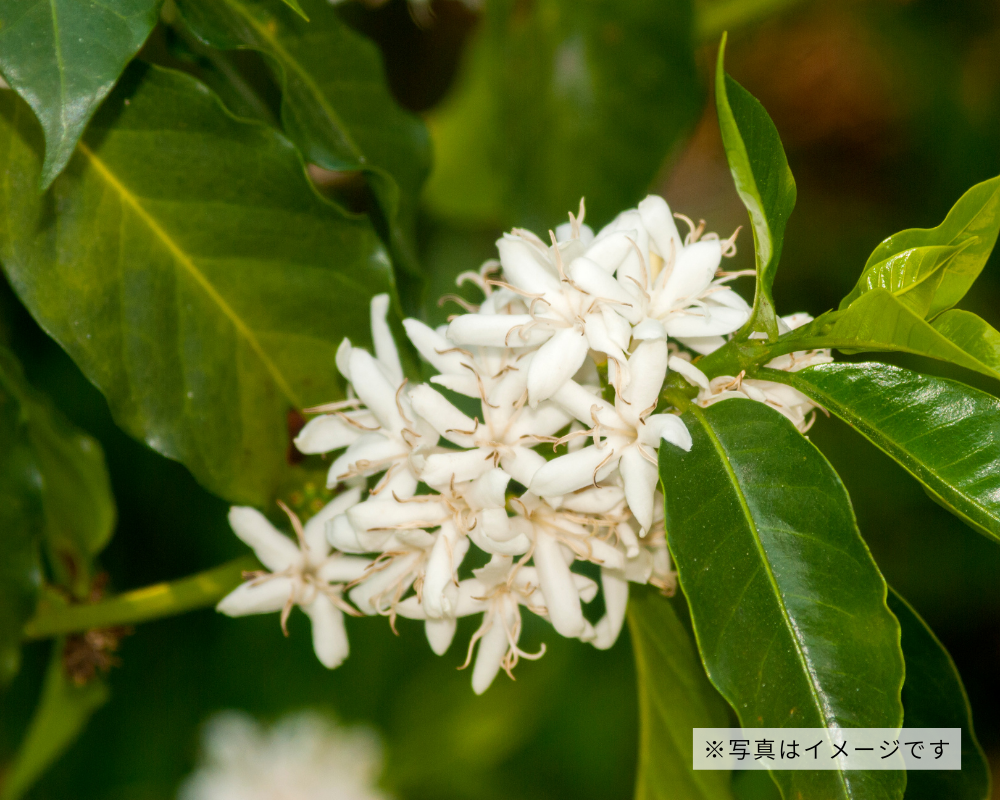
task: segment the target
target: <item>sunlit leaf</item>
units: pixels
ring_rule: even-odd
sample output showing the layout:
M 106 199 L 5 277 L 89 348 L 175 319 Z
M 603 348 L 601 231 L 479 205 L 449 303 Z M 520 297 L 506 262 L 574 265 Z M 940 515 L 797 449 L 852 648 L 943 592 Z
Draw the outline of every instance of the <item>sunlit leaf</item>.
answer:
M 451 220 L 507 226 L 523 225 L 543 231 L 562 223 L 585 195 L 589 221 L 599 226 L 643 198 L 665 159 L 697 118 L 702 96 L 694 60 L 691 0 L 644 0 L 579 3 L 568 0 L 541 0 L 528 4 L 512 0 L 488 2 L 453 93 L 431 119 L 436 165 L 428 186 L 428 200 L 434 212 Z
M 629 626 L 634 649 L 638 683 L 641 733 L 636 795 L 637 800 L 729 800 L 732 796 L 730 789 L 730 772 L 726 770 L 693 771 L 692 727 L 726 727 L 730 723 L 725 703 L 708 680 L 691 637 L 672 607 L 678 600 L 671 601 L 651 590 L 632 592 L 628 609 Z
M 293 13 L 279 0 L 178 0 L 177 7 L 195 35 L 212 47 L 223 49 L 250 48 L 265 54 L 282 86 L 282 121 L 285 130 L 309 162 L 334 171 L 363 170 L 369 177 L 390 224 L 394 252 L 412 272 L 416 269 L 412 237 L 418 196 L 430 166 L 429 137 L 421 120 L 400 108 L 388 91 L 380 54 L 374 44 L 345 25 L 327 0 L 302 0 L 308 21 Z
M 794 373 L 768 373 L 768 377 L 787 382 L 856 429 L 919 480 L 939 503 L 975 528 L 1000 542 L 1000 399 L 955 381 L 923 375 L 893 366 L 875 363 L 851 364 L 824 364 Z
M 1000 175 L 973 186 L 957 202 L 940 225 L 932 229 L 910 229 L 897 233 L 883 241 L 870 256 L 866 265 L 866 271 L 875 264 L 910 249 L 937 246 L 957 246 L 962 249 L 946 266 L 940 286 L 935 293 L 926 315 L 931 317 L 952 306 L 964 296 L 984 267 L 1000 232 Z
M 0 793 L 0 800 L 18 800 L 65 751 L 80 734 L 93 713 L 107 702 L 109 694 L 107 686 L 99 676 L 82 685 L 76 685 L 66 674 L 63 662 L 64 642 L 60 640 L 54 643 L 53 652 L 43 685 L 42 693 L 28 729 L 12 764 L 6 772 Z
M 777 346 L 770 351 L 771 355 L 815 348 L 834 348 L 854 352 L 905 352 L 950 362 L 1000 380 L 1000 334 L 982 319 L 970 312 L 955 310 L 946 312 L 930 323 L 885 289 L 876 289 L 863 294 L 845 310 L 827 312 L 812 322 L 783 336 Z
M 926 246 L 908 249 L 866 267 L 853 290 L 841 301 L 839 308 L 844 309 L 866 292 L 879 288 L 884 289 L 898 298 L 919 316 L 925 317 L 944 278 L 946 266 L 960 250 L 956 246 Z
M 765 330 L 772 339 L 777 337 L 777 328 L 771 292 L 782 249 L 785 226 L 796 202 L 796 187 L 776 128 L 763 106 L 751 94 L 725 73 L 724 60 L 726 38 L 724 35 L 718 53 L 715 81 L 717 114 L 727 159 L 739 195 L 749 213 L 754 241 L 757 275 L 757 282 L 753 313 L 746 330 Z
M 7 82 L 28 102 L 40 121 L 45 134 L 45 158 L 38 180 L 46 188 L 67 163 L 89 120 L 148 36 L 156 22 L 161 0 L 0 0 L 0 70 Z
M 95 119 L 72 161 L 47 195 L 38 198 L 33 190 L 40 168 L 41 139 L 27 109 L 8 92 L 0 100 L 0 158 L 6 179 L 0 193 L 0 257 L 16 292 L 44 329 L 64 347 L 91 381 L 103 391 L 119 424 L 160 452 L 185 464 L 206 487 L 231 501 L 266 505 L 295 469 L 286 462 L 288 411 L 335 398 L 344 390 L 333 367 L 336 348 L 344 335 L 365 342 L 370 295 L 391 287 L 391 271 L 386 255 L 368 221 L 350 217 L 315 193 L 293 145 L 269 127 L 232 118 L 209 91 L 189 77 L 162 69 L 137 67 L 129 71 Z
M 713 683 L 734 708 L 743 727 L 896 727 L 902 722 L 903 661 L 898 642 L 899 627 L 886 605 L 886 585 L 859 533 L 847 492 L 827 460 L 788 420 L 761 402 L 731 399 L 703 409 L 693 408 L 683 415 L 694 442 L 689 453 L 665 443 L 660 448 L 660 473 L 664 491 L 668 540 L 691 612 L 701 655 Z M 906 775 L 894 772 L 830 771 L 776 771 L 772 774 L 786 798 L 902 798 Z
M 906 665 L 906 677 L 902 693 L 905 727 L 924 727 L 961 728 L 961 770 L 917 770 L 909 772 L 905 796 L 907 800 L 987 800 L 990 796 L 990 776 L 988 763 L 973 730 L 971 709 L 959 674 L 948 652 L 919 615 L 900 595 L 891 589 L 888 598 L 889 607 L 900 622 L 901 642 Z

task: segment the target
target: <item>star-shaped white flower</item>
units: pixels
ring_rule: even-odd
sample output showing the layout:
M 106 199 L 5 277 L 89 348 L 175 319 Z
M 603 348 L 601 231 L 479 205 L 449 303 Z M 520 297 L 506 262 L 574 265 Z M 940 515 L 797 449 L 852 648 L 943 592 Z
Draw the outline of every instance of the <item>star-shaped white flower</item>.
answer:
M 690 435 L 680 418 L 672 414 L 653 414 L 667 371 L 667 342 L 654 339 L 640 343 L 628 361 L 627 368 L 632 381 L 626 386 L 619 385 L 613 405 L 569 380 L 552 399 L 581 422 L 590 423 L 594 444 L 554 459 L 536 472 L 530 486 L 532 493 L 545 497 L 557 497 L 606 479 L 618 469 L 628 505 L 644 532 L 650 529 L 653 517 L 653 498 L 658 478 L 655 452 L 663 439 L 688 451 L 692 445 Z
M 217 610 L 232 617 L 281 611 L 281 626 L 287 635 L 286 621 L 293 606 L 298 605 L 311 620 L 314 648 L 317 657 L 328 668 L 335 668 L 347 657 L 349 648 L 342 613 L 357 614 L 342 598 L 344 585 L 362 576 L 371 560 L 331 553 L 322 524 L 308 525 L 303 529 L 297 518 L 287 510 L 296 532 L 298 545 L 280 532 L 257 510 L 247 507 L 235 507 L 230 510 L 229 521 L 236 535 L 250 547 L 267 570 L 251 574 L 248 580 L 220 601 Z M 358 501 L 358 490 L 350 490 L 337 498 L 335 512 Z

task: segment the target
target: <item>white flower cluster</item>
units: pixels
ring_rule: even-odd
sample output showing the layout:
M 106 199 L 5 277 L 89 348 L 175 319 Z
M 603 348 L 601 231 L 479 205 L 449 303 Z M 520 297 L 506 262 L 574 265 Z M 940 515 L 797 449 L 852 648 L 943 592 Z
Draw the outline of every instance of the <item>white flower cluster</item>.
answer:
M 179 793 L 180 800 L 355 800 L 387 800 L 388 796 L 376 787 L 382 765 L 381 745 L 376 734 L 368 729 L 344 729 L 313 712 L 303 712 L 285 717 L 266 730 L 251 717 L 243 713 L 230 711 L 217 714 L 204 726 L 202 764 L 183 784 Z
M 502 667 L 509 673 L 521 657 L 538 658 L 519 648 L 523 609 L 549 620 L 558 633 L 607 649 L 616 641 L 623 624 L 630 580 L 672 590 L 674 581 L 664 534 L 662 500 L 657 495 L 657 450 L 662 443 L 690 450 L 692 440 L 682 421 L 659 398 L 669 368 L 696 382 L 701 373 L 683 352 L 710 353 L 749 319 L 750 308 L 726 283 L 739 274 L 720 271 L 721 259 L 735 252 L 734 243 L 694 227 L 682 240 L 665 200 L 651 195 L 595 235 L 582 221 L 583 208 L 545 242 L 526 230 L 515 230 L 498 241 L 500 259 L 458 279 L 476 283 L 485 295 L 481 305 L 437 330 L 411 318 L 402 323 L 413 346 L 438 373 L 425 384 L 407 383 L 387 320 L 388 296 L 372 300 L 373 355 L 345 340 L 337 352 L 336 366 L 349 384 L 348 399 L 322 407 L 294 441 L 303 454 L 343 451 L 330 466 L 328 486 L 347 488 L 303 527 L 294 520 L 299 548 L 253 509 L 233 508 L 230 523 L 271 572 L 256 575 L 219 604 L 228 615 L 285 610 L 298 603 L 312 620 L 316 655 L 331 668 L 348 655 L 342 612 L 355 613 L 343 595 L 362 613 L 423 620 L 432 650 L 441 655 L 449 648 L 460 616 L 483 615 L 469 646 L 467 664 L 478 641 L 472 684 L 477 694 L 486 690 Z M 603 590 L 604 616 L 589 621 L 583 609 Z M 590 562 L 601 584 L 572 568 L 576 562 Z M 742 396 L 750 396 L 751 381 L 742 381 Z

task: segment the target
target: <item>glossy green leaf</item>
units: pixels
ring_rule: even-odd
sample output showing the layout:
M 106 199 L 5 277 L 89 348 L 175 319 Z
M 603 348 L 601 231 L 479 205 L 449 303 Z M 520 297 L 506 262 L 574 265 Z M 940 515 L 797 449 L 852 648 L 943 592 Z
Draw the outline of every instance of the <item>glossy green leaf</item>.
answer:
M 852 364 L 835 362 L 792 373 L 768 373 L 768 377 L 788 383 L 849 424 L 915 476 L 942 506 L 990 537 L 1000 542 L 1000 399 L 955 381 L 923 375 L 898 367 L 875 363 Z
M 961 728 L 962 769 L 954 771 L 910 771 L 908 777 L 905 798 L 910 800 L 987 800 L 990 796 L 990 775 L 988 763 L 974 733 L 971 708 L 959 674 L 948 652 L 919 615 L 902 597 L 892 590 L 888 597 L 889 607 L 900 622 L 901 642 L 906 665 L 906 677 L 902 693 L 904 709 L 904 726 L 909 727 L 924 727 Z
M 777 326 L 771 292 L 782 249 L 785 226 L 796 202 L 796 187 L 776 128 L 763 106 L 751 94 L 725 73 L 724 60 L 726 38 L 724 34 L 718 53 L 715 81 L 717 111 L 724 148 L 737 191 L 749 214 L 754 240 L 757 280 L 753 313 L 746 331 L 765 330 L 773 340 L 777 336 Z
M 65 751 L 80 734 L 93 713 L 108 701 L 109 692 L 105 682 L 98 677 L 81 686 L 76 685 L 66 676 L 63 664 L 64 641 L 55 642 L 39 701 L 25 736 L 0 788 L 0 800 L 19 800 L 41 776 Z
M 636 795 L 637 800 L 728 800 L 732 799 L 729 771 L 693 771 L 692 727 L 728 727 L 729 719 L 725 703 L 708 680 L 690 635 L 675 612 L 674 605 L 679 600 L 669 600 L 651 589 L 632 591 L 628 608 L 629 628 L 634 649 L 638 683 L 640 718 L 640 745 Z
M 666 444 L 660 448 L 660 474 L 664 492 L 668 541 L 690 609 L 700 652 L 711 680 L 736 711 L 743 727 L 896 727 L 903 721 L 900 694 L 904 671 L 897 623 L 886 605 L 886 585 L 858 531 L 850 501 L 839 478 L 825 458 L 787 419 L 760 402 L 732 399 L 701 409 L 694 407 L 683 416 L 694 441 L 690 453 Z M 786 798 L 902 798 L 905 773 L 846 771 L 778 771 L 771 773 Z
M 868 259 L 866 270 L 875 264 L 910 249 L 934 246 L 959 246 L 962 250 L 947 265 L 940 285 L 926 314 L 931 317 L 952 306 L 964 296 L 984 267 L 1000 232 L 1000 175 L 973 186 L 958 201 L 940 225 L 932 229 L 908 229 L 889 237 L 880 244 Z
M 285 130 L 309 162 L 334 171 L 365 170 L 389 221 L 393 252 L 411 272 L 417 268 L 412 238 L 418 197 L 430 165 L 429 137 L 421 120 L 400 108 L 388 91 L 380 54 L 374 44 L 345 25 L 327 0 L 303 0 L 309 22 L 290 12 L 279 0 L 177 0 L 178 9 L 193 33 L 208 45 L 222 49 L 251 48 L 263 53 L 272 65 L 282 86 L 282 121 Z
M 369 222 L 348 216 L 314 192 L 293 145 L 269 127 L 232 118 L 209 91 L 189 77 L 171 71 L 137 66 L 128 73 L 95 120 L 66 171 L 43 198 L 30 191 L 40 168 L 40 140 L 26 108 L 7 92 L 0 101 L 0 159 L 6 179 L 0 193 L 0 258 L 18 295 L 46 331 L 56 339 L 107 397 L 117 423 L 161 453 L 184 463 L 206 487 L 233 502 L 267 505 L 281 484 L 295 477 L 285 457 L 289 444 L 287 412 L 336 397 L 344 390 L 333 368 L 335 350 L 344 336 L 366 340 L 369 296 L 391 287 L 391 268 Z
M 111 0 L 105 3 L 94 0 L 0 0 L 0 71 L 6 80 L 32 107 L 45 132 L 45 157 L 38 183 L 46 188 L 66 165 L 80 136 L 99 105 L 112 89 L 125 67 L 142 45 L 155 25 L 161 0 Z
M 898 298 L 919 316 L 926 317 L 934 297 L 943 280 L 946 266 L 961 249 L 953 246 L 927 246 L 908 249 L 866 267 L 853 290 L 840 302 L 839 309 L 845 309 L 864 293 L 880 288 L 889 292 Z
M 1000 380 L 1000 334 L 983 320 L 970 312 L 955 310 L 946 312 L 930 323 L 885 289 L 876 289 L 865 293 L 845 310 L 827 312 L 812 322 L 783 336 L 776 347 L 769 351 L 770 356 L 804 349 L 833 348 L 854 352 L 882 351 L 911 353 L 950 362 Z
M 81 597 L 88 592 L 91 584 L 91 559 L 104 548 L 112 534 L 116 516 L 114 500 L 102 449 L 98 442 L 72 425 L 43 395 L 29 386 L 15 357 L 4 348 L 0 348 L 0 385 L 20 402 L 29 442 L 43 480 L 43 502 L 46 525 L 45 541 L 50 555 L 50 563 L 58 583 Z
M 8 390 L 4 382 L 0 382 L 0 687 L 17 673 L 20 663 L 20 648 L 23 626 L 34 610 L 42 579 L 39 555 L 39 545 L 44 527 L 42 507 L 42 480 L 24 421 L 24 412 L 18 398 Z
M 590 224 L 602 225 L 644 197 L 665 159 L 697 119 L 702 97 L 694 61 L 691 0 L 634 0 L 626 4 L 608 0 L 580 3 L 569 0 L 539 0 L 533 3 L 499 0 L 485 4 L 484 16 L 470 45 L 454 91 L 429 121 L 435 145 L 435 169 L 428 184 L 427 201 L 434 212 L 451 220 L 505 226 L 524 225 L 542 232 L 565 221 L 585 195 Z

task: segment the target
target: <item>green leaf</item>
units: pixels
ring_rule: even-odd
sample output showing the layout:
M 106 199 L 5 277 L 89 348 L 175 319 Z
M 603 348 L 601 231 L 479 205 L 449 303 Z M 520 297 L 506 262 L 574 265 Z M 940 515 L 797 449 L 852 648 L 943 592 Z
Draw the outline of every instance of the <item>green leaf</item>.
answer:
M 76 144 L 91 117 L 156 24 L 160 0 L 0 0 L 0 70 L 9 85 L 25 99 L 34 111 L 45 133 L 45 159 L 37 182 L 46 189 L 68 163 Z
M 652 184 L 665 158 L 672 153 L 697 119 L 702 99 L 694 57 L 691 0 L 636 0 L 632 2 L 551 0 L 524 3 L 514 0 L 488 2 L 478 30 L 469 45 L 457 87 L 429 122 L 435 145 L 435 169 L 428 184 L 427 201 L 434 213 L 453 221 L 504 226 L 521 225 L 544 231 L 563 221 L 585 195 L 589 222 L 600 225 L 638 202 Z
M 739 195 L 749 213 L 754 240 L 757 277 L 753 315 L 744 330 L 751 332 L 762 327 L 772 340 L 777 338 L 777 325 L 771 292 L 782 249 L 785 226 L 796 202 L 796 187 L 776 128 L 763 106 L 751 94 L 725 73 L 724 60 L 726 38 L 723 34 L 718 54 L 715 79 L 716 103 L 720 129 L 728 163 Z
M 927 246 L 908 249 L 866 267 L 853 290 L 841 302 L 839 307 L 842 311 L 863 294 L 878 288 L 884 289 L 898 298 L 919 316 L 923 318 L 927 315 L 935 295 L 943 280 L 946 266 L 961 249 L 953 246 Z
M 990 796 L 990 775 L 988 763 L 973 730 L 971 709 L 959 674 L 948 652 L 919 615 L 902 597 L 892 590 L 888 597 L 888 605 L 900 622 L 901 642 L 906 664 L 906 677 L 902 693 L 904 709 L 904 727 L 961 727 L 962 769 L 954 771 L 935 771 L 921 770 L 909 772 L 905 796 L 907 800 L 987 800 Z
M 63 664 L 64 641 L 57 641 L 53 648 L 53 652 L 43 685 L 42 694 L 13 764 L 5 776 L 0 794 L 0 800 L 17 800 L 25 794 L 45 772 L 65 751 L 80 734 L 93 713 L 107 702 L 109 693 L 103 679 L 97 678 L 79 687 L 67 678 Z
M 629 627 L 635 655 L 638 684 L 641 734 L 636 794 L 637 800 L 731 800 L 730 771 L 694 771 L 691 729 L 695 727 L 728 727 L 729 719 L 725 703 L 708 680 L 690 635 L 674 611 L 674 602 L 649 589 L 632 591 L 628 608 Z
M 768 371 L 767 378 L 788 383 L 849 424 L 911 473 L 941 505 L 992 539 L 1000 541 L 1000 400 L 956 381 L 927 376 L 893 366 L 875 363 L 851 364 L 823 364 L 794 373 Z
M 6 179 L 0 192 L 0 258 L 18 295 L 45 330 L 57 340 L 107 398 L 118 424 L 164 455 L 182 461 L 207 488 L 232 502 L 267 505 L 281 486 L 299 474 L 287 462 L 287 412 L 341 396 L 343 388 L 333 366 L 336 347 L 344 336 L 367 341 L 369 297 L 391 287 L 391 266 L 368 221 L 350 217 L 314 192 L 292 143 L 264 125 L 236 120 L 199 82 L 175 72 L 137 66 L 129 71 L 94 121 L 66 171 L 43 198 L 29 190 L 38 179 L 40 143 L 31 118 L 9 92 L 0 99 L 0 159 Z
M 390 236 L 394 254 L 411 273 L 417 271 L 413 240 L 417 200 L 430 166 L 429 136 L 421 120 L 400 108 L 388 91 L 380 54 L 374 43 L 347 27 L 327 0 L 304 0 L 309 22 L 290 12 L 279 0 L 177 0 L 178 10 L 194 34 L 205 43 L 219 49 L 251 48 L 265 54 L 282 86 L 282 120 L 285 131 L 300 149 L 306 160 L 326 169 L 338 171 L 365 170 L 390 225 Z
M 794 351 L 821 348 L 835 348 L 852 352 L 886 351 L 911 353 L 950 362 L 1000 380 L 1000 334 L 978 316 L 966 311 L 950 310 L 929 323 L 885 289 L 876 289 L 863 294 L 845 310 L 827 312 L 812 322 L 781 337 L 776 346 L 769 349 L 767 358 Z
M 692 408 L 683 417 L 694 441 L 690 453 L 666 444 L 660 448 L 660 474 L 664 492 L 668 541 L 690 609 L 700 652 L 711 680 L 736 711 L 743 727 L 897 727 L 902 721 L 903 661 L 899 646 L 899 627 L 886 605 L 886 585 L 858 531 L 851 503 L 839 478 L 821 453 L 785 418 L 762 403 L 732 399 L 702 409 Z M 906 773 L 846 771 L 777 771 L 771 773 L 786 798 L 902 798 Z
M 79 598 L 89 593 L 92 576 L 91 561 L 106 545 L 112 534 L 116 516 L 115 505 L 102 449 L 97 441 L 73 426 L 47 399 L 28 384 L 15 357 L 4 348 L 0 348 L 0 385 L 19 401 L 30 444 L 43 481 L 43 503 L 46 526 L 45 539 L 50 556 L 49 561 L 59 584 L 69 589 Z
M 889 237 L 880 244 L 868 259 L 866 271 L 875 264 L 911 249 L 936 246 L 955 246 L 963 248 L 947 265 L 942 281 L 927 312 L 929 318 L 956 304 L 964 296 L 984 267 L 1000 232 L 1000 175 L 973 186 L 957 202 L 940 225 L 932 229 L 908 229 Z
M 24 421 L 24 413 L 18 398 L 0 382 L 0 686 L 4 685 L 17 673 L 20 663 L 20 647 L 23 626 L 34 610 L 42 580 L 38 548 L 44 526 L 42 507 L 42 480 Z

